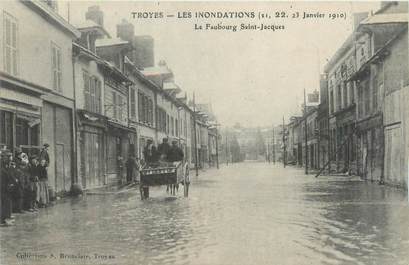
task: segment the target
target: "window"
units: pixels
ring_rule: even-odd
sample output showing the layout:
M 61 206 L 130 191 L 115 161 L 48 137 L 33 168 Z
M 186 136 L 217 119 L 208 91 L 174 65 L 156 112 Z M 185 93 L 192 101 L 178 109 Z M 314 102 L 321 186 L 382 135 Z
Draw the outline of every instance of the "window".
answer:
M 348 91 L 346 83 L 344 83 L 342 84 L 343 96 L 343 107 L 345 108 L 349 105 L 348 102 Z
M 147 122 L 151 125 L 153 125 L 153 102 L 149 97 L 148 99 L 148 113 L 149 113 Z
M 369 86 L 365 86 L 364 89 L 364 100 L 365 104 L 364 102 L 365 107 L 364 111 L 364 115 L 369 115 L 370 113 L 370 90 Z
M 19 53 L 18 46 L 18 23 L 16 19 L 7 13 L 3 12 L 4 21 L 3 25 L 4 29 L 3 28 L 4 35 L 3 40 L 4 38 L 4 70 L 9 74 L 16 76 L 19 74 L 18 51 Z
M 138 93 L 138 116 L 139 122 L 144 123 L 146 123 L 152 126 L 154 125 L 154 115 L 153 100 L 147 96 L 142 93 Z M 158 111 L 155 115 L 160 115 Z
M 175 135 L 174 124 L 174 119 L 175 118 L 171 117 L 171 135 Z
M 130 91 L 131 91 L 130 96 L 130 107 L 131 115 L 130 115 L 132 119 L 136 119 L 136 101 L 135 97 L 136 97 L 135 89 L 133 88 L 131 88 Z
M 142 95 L 139 91 L 138 93 L 138 118 L 139 122 L 142 122 L 143 120 L 143 110 Z
M 95 77 L 94 79 L 95 83 L 95 93 L 94 100 L 95 112 L 97 113 L 101 113 L 102 109 L 101 104 L 101 100 L 102 92 L 101 94 L 102 88 L 102 83 L 99 79 Z
M 116 92 L 112 91 L 112 104 L 113 114 L 113 118 L 116 118 L 117 116 L 117 107 L 116 109 L 117 101 Z
M 90 78 L 87 72 L 83 71 L 83 78 L 84 90 L 85 106 L 84 106 L 86 110 L 90 110 L 91 108 L 91 104 L 90 87 Z
M 363 89 L 362 87 L 358 87 L 358 117 L 361 118 L 363 117 L 363 112 L 364 108 L 363 103 L 364 105 L 363 93 Z
M 159 131 L 167 133 L 166 132 L 166 113 L 162 108 L 158 107 L 157 108 L 157 127 Z
M 86 110 L 97 113 L 101 113 L 101 82 L 98 78 L 89 76 L 89 74 L 85 71 L 83 71 L 84 94 L 85 102 L 85 106 L 84 106 Z
M 166 133 L 168 133 L 169 135 L 170 131 L 170 118 L 168 114 L 166 114 Z
M 354 92 L 355 94 L 354 87 L 354 83 L 352 82 L 350 82 L 348 83 L 349 87 L 349 93 L 350 103 L 353 104 L 355 103 L 355 97 Z
M 337 91 L 337 96 L 336 100 L 337 104 L 336 111 L 340 110 L 342 107 L 342 99 L 341 86 L 339 85 L 336 87 Z
M 332 89 L 330 92 L 330 113 L 333 113 L 334 111 L 334 94 Z
M 13 119 L 12 114 L 11 112 L 3 111 L 0 110 L 0 148 L 6 147 L 11 150 L 13 143 Z
M 52 65 L 52 69 L 53 85 L 53 89 L 59 92 L 62 92 L 62 85 L 61 80 L 62 82 L 62 78 L 61 63 L 62 65 L 61 58 L 61 50 L 55 43 L 51 43 L 51 47 Z
M 117 109 L 116 114 L 117 114 L 116 118 L 121 121 L 123 120 L 123 97 L 121 95 L 117 94 L 117 103 L 116 105 Z

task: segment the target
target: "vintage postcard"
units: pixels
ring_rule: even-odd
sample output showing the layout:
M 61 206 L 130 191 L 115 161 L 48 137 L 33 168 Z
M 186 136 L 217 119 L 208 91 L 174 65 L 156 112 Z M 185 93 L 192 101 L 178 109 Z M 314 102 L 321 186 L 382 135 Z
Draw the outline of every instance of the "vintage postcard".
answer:
M 124 265 L 173 264 L 177 265 L 324 264 L 409 264 L 409 209 L 408 205 L 409 155 L 408 1 L 272 1 L 186 2 L 7 0 L 0 3 L 0 196 L 0 265 Z

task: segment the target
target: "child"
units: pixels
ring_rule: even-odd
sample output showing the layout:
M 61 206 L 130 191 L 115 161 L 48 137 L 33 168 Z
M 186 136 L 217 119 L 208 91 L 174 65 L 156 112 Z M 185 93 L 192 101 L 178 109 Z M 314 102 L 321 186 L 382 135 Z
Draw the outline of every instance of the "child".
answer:
M 40 189 L 39 194 L 39 206 L 42 207 L 47 207 L 49 202 L 48 182 L 47 168 L 47 163 L 45 159 L 42 159 L 40 164 L 38 168 L 39 184 Z

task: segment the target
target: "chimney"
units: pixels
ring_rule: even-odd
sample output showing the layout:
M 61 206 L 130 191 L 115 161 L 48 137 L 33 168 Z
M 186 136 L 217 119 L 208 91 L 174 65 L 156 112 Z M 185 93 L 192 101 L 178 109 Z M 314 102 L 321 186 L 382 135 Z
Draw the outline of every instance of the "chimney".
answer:
M 104 15 L 102 11 L 100 10 L 99 6 L 95 5 L 97 6 L 92 6 L 88 8 L 88 10 L 85 15 L 85 18 L 93 21 L 103 27 L 104 21 L 103 16 L 104 18 Z
M 130 23 L 125 19 L 122 19 L 121 23 L 117 25 L 117 37 L 121 38 L 123 40 L 127 41 L 132 42 L 133 39 L 135 34 L 134 31 L 134 25 Z
M 362 12 L 358 13 L 354 13 L 353 16 L 353 30 L 355 31 L 358 27 L 361 21 L 367 18 L 369 14 L 368 12 Z
M 134 52 L 135 56 L 134 58 L 135 60 L 134 62 L 137 67 L 141 69 L 148 67 L 153 67 L 154 65 L 154 39 L 150 36 L 136 36 L 135 38 L 134 36 L 133 47 L 135 48 Z

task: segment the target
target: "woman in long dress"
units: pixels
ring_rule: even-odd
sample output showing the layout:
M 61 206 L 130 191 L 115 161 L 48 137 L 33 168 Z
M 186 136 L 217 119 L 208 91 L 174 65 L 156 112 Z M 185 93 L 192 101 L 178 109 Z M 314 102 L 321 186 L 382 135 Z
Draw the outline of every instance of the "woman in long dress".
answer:
M 40 195 L 39 206 L 42 207 L 47 207 L 47 206 L 49 203 L 49 198 L 48 183 L 48 179 L 46 165 L 46 160 L 42 159 L 38 169 L 39 181 L 39 186 L 40 190 L 39 195 Z

